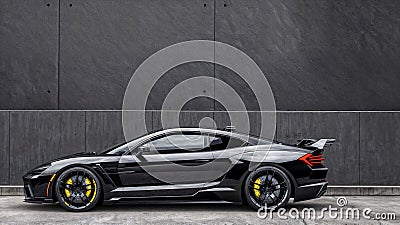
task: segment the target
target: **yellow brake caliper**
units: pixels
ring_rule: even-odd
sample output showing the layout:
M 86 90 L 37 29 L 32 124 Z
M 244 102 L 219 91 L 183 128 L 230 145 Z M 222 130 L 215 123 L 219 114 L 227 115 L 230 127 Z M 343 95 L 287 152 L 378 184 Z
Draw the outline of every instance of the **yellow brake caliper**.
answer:
M 254 186 L 254 192 L 256 197 L 258 198 L 260 195 L 260 190 L 259 192 L 261 181 L 259 177 L 255 182 L 253 188 Z
M 90 201 L 91 202 L 93 202 L 94 198 L 95 200 L 96 194 L 96 187 L 97 189 L 95 180 L 91 180 L 93 181 L 94 191 L 93 195 Z
M 87 178 L 85 178 L 86 186 L 87 184 L 87 189 L 90 189 L 88 190 L 87 190 L 85 195 L 87 196 L 85 197 L 89 197 L 91 193 L 91 183 L 89 179 Z
M 65 193 L 67 198 L 68 196 L 68 199 L 71 195 L 70 191 L 69 190 L 65 188 Z M 72 184 L 72 180 L 73 179 L 69 178 L 66 183 L 66 184 L 71 185 Z

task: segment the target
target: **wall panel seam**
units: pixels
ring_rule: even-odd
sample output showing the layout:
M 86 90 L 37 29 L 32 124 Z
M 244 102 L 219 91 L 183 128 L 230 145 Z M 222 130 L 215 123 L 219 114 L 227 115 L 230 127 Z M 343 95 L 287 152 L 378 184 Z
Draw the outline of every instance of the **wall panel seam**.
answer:
M 213 118 L 215 122 L 215 117 L 216 103 L 215 81 L 216 77 L 216 67 L 215 63 L 216 59 L 216 51 L 215 47 L 216 35 L 216 0 L 213 0 L 214 9 L 213 10 L 213 30 L 214 44 L 213 55 L 214 61 L 213 68 L 214 76 L 213 93 L 214 97 L 213 102 Z
M 13 110 L 14 109 L 9 109 L 3 110 L 5 109 L 1 110 L 0 111 L 1 112 L 43 112 L 41 111 L 50 112 L 60 112 L 64 111 L 71 112 L 110 112 L 133 111 L 149 111 L 149 112 L 153 111 L 155 112 L 164 111 L 169 112 L 167 111 L 174 112 L 178 111 L 183 112 L 225 112 L 227 111 L 219 110 L 113 110 L 101 109 L 103 110 L 97 109 L 96 110 L 84 109 L 77 110 L 71 109 L 62 109 L 58 110 L 56 109 L 52 110 L 30 109 L 23 110 L 19 109 Z M 288 113 L 360 113 L 358 114 L 365 113 L 400 113 L 400 111 L 348 111 L 344 110 L 342 111 L 338 110 L 334 111 L 316 111 L 318 110 L 301 111 L 291 110 L 293 111 L 284 110 L 268 111 L 252 110 L 242 111 L 232 110 L 228 112 L 265 112 Z
M 8 114 L 9 121 L 8 122 L 8 157 L 9 161 L 8 164 L 9 166 L 8 171 L 9 179 L 8 184 L 11 184 L 11 110 Z
M 84 115 L 84 139 L 85 145 L 84 147 L 86 153 L 87 151 L 87 113 L 85 110 Z
M 156 129 L 154 127 L 154 113 L 156 112 L 151 112 L 151 120 L 152 130 Z
M 359 155 L 358 156 L 358 184 L 361 185 L 361 113 L 358 113 L 358 131 L 359 129 L 358 136 L 358 144 L 359 142 L 358 151 Z
M 61 35 L 61 0 L 58 0 L 58 34 L 57 53 L 57 109 L 60 109 L 60 57 Z

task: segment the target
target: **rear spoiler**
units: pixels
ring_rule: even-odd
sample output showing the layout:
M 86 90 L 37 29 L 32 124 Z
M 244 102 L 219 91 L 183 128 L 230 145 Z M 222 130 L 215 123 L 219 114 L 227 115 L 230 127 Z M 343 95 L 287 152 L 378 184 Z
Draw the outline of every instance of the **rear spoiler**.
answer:
M 334 139 L 321 139 L 317 140 L 313 139 L 301 139 L 303 140 L 298 140 L 298 143 L 295 145 L 304 148 L 313 148 L 322 150 L 325 147 L 331 146 L 336 140 Z

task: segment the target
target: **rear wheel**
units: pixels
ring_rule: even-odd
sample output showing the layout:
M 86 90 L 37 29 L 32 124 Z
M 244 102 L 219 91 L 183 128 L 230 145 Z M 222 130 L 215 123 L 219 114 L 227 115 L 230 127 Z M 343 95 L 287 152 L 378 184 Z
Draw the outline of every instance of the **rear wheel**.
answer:
M 274 209 L 285 206 L 290 199 L 291 191 L 291 184 L 289 179 L 287 175 L 280 169 L 276 167 L 270 166 L 259 168 L 251 173 L 250 174 L 245 181 L 244 187 L 246 199 L 249 205 L 255 209 L 258 209 L 262 207 L 266 207 L 268 209 Z
M 57 180 L 55 188 L 56 192 L 57 198 L 61 206 L 71 211 L 85 211 L 89 210 L 95 206 L 99 202 L 101 194 L 101 184 L 99 178 L 91 171 L 85 168 L 81 167 L 77 167 L 66 170 L 62 173 Z

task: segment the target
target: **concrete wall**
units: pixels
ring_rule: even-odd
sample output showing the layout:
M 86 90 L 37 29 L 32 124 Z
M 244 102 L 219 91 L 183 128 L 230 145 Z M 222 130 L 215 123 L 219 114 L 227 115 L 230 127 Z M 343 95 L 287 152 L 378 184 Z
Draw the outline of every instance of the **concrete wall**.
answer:
M 329 178 L 330 184 L 343 185 L 400 185 L 400 178 L 396 175 L 400 168 L 398 163 L 399 157 L 397 153 L 400 142 L 398 128 L 400 124 L 400 113 L 386 112 L 375 113 L 367 112 L 277 112 L 277 123 L 276 140 L 294 144 L 298 138 L 336 138 L 337 142 L 325 152 L 326 158 L 326 164 L 330 169 Z M 101 151 L 124 141 L 120 111 L 0 111 L 1 137 L 0 142 L 2 157 L 1 156 L 0 184 L 21 184 L 21 177 L 27 170 L 56 157 L 78 152 L 84 152 Z M 213 118 L 220 128 L 231 124 L 229 118 L 225 117 L 224 112 L 200 112 L 186 111 L 180 113 L 180 126 L 197 126 L 202 118 L 207 117 Z M 145 116 L 149 130 L 157 130 L 161 128 L 160 111 L 148 111 Z M 259 134 L 260 117 L 257 112 L 250 112 L 251 134 Z
M 123 141 L 120 110 L 125 89 L 135 69 L 150 55 L 163 48 L 182 41 L 201 39 L 214 40 L 227 43 L 247 53 L 260 66 L 272 88 L 278 110 L 289 110 L 278 113 L 276 139 L 294 143 L 297 138 L 330 136 L 339 139 L 332 151 L 327 151 L 327 165 L 331 168 L 330 179 L 334 184 L 364 184 L 399 185 L 399 177 L 395 175 L 398 170 L 399 114 L 386 112 L 293 112 L 301 110 L 309 111 L 328 110 L 333 111 L 356 110 L 400 110 L 400 41 L 400 1 L 386 0 L 369 1 L 359 0 L 112 0 L 0 0 L 0 110 L 0 145 L 0 180 L 0 184 L 19 184 L 21 175 L 29 168 L 58 156 L 81 151 L 97 151 Z M 249 110 L 260 110 L 251 89 L 238 75 L 226 68 L 208 63 L 197 62 L 181 65 L 167 72 L 153 87 L 147 103 L 147 110 L 159 110 L 166 95 L 175 85 L 186 79 L 200 75 L 221 79 L 236 90 Z M 230 123 L 219 102 L 206 98 L 197 98 L 186 104 L 184 109 L 194 112 L 183 112 L 180 117 L 183 125 L 196 125 L 204 116 L 213 118 L 220 128 Z M 149 111 L 145 121 L 151 129 L 160 129 L 159 111 Z M 259 134 L 260 112 L 250 112 L 251 133 Z M 209 90 L 213 90 L 214 83 L 210 83 Z
M 355 0 L 167 0 L 0 0 L 0 109 L 65 109 L 98 110 L 121 109 L 123 96 L 127 83 L 140 63 L 158 50 L 181 41 L 200 39 L 214 40 L 227 43 L 242 50 L 255 60 L 265 74 L 273 90 L 278 110 L 400 110 L 400 66 L 399 62 L 400 48 L 400 1 L 386 0 L 371 1 Z M 148 102 L 148 109 L 160 109 L 162 101 L 170 89 L 184 79 L 201 74 L 218 78 L 229 84 L 240 94 L 249 110 L 259 110 L 251 90 L 237 75 L 225 68 L 205 63 L 190 63 L 170 70 L 154 87 Z M 189 110 L 221 110 L 221 106 L 208 99 L 198 99 L 185 108 Z

